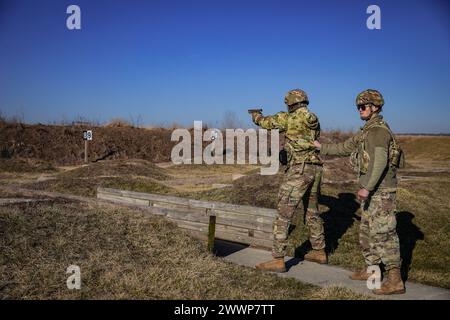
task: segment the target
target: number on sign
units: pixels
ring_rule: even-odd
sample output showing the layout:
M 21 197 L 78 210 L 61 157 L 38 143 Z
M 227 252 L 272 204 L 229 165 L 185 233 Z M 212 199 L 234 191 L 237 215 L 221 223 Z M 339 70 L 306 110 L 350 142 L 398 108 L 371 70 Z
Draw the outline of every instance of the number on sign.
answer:
M 83 139 L 86 140 L 92 140 L 92 130 L 86 130 L 88 131 L 83 131 Z

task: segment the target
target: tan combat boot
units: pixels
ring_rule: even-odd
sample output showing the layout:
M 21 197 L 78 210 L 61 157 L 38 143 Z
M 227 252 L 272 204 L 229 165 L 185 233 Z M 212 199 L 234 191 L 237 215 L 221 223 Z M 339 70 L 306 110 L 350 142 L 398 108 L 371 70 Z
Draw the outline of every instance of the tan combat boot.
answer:
M 402 294 L 404 294 L 406 290 L 403 282 L 401 276 L 400 269 L 398 268 L 393 268 L 388 271 L 387 279 L 383 282 L 381 288 L 379 289 L 372 290 L 373 293 L 379 295 Z
M 265 270 L 265 271 L 280 272 L 278 273 L 286 272 L 285 261 L 284 263 L 284 258 L 275 258 L 271 260 L 256 265 L 256 269 Z
M 308 261 L 315 262 L 321 264 L 327 264 L 327 257 L 326 253 L 324 249 L 319 249 L 321 250 L 312 250 L 304 256 L 304 259 Z
M 358 270 L 352 273 L 349 277 L 350 279 L 355 280 L 359 280 L 363 281 L 368 280 L 368 279 L 371 275 L 371 274 L 367 272 L 367 268 L 362 268 L 364 269 Z

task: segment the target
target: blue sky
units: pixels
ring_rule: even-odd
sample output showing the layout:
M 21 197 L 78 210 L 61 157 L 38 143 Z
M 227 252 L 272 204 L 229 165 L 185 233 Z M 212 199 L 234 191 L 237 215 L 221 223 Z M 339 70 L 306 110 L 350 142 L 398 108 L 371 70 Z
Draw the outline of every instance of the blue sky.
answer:
M 367 88 L 379 89 L 385 97 L 384 115 L 395 132 L 450 133 L 450 1 L 443 0 L 377 1 L 352 0 L 338 1 L 234 1 L 204 1 L 46 0 L 0 0 L 0 110 L 4 115 L 24 117 L 27 122 L 48 122 L 73 119 L 79 116 L 104 122 L 115 117 L 129 119 L 141 116 L 144 124 L 179 123 L 190 126 L 195 119 L 219 126 L 225 113 L 231 111 L 246 124 L 250 124 L 246 109 L 261 105 L 267 115 L 286 109 L 282 99 L 289 89 L 302 88 L 310 95 L 310 109 L 319 116 L 323 129 L 357 129 L 361 124 L 354 103 L 357 93 Z M 71 3 L 81 7 L 81 30 L 68 30 L 66 26 L 66 9 Z M 381 9 L 381 30 L 370 30 L 366 27 L 367 7 L 376 3 Z

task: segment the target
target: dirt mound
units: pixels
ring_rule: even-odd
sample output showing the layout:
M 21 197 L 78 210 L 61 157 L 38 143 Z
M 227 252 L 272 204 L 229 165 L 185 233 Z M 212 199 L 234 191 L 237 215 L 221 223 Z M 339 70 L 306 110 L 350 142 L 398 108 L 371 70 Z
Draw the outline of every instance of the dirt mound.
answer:
M 52 172 L 58 171 L 50 162 L 40 160 L 32 159 L 0 159 L 0 172 L 28 173 Z
M 67 178 L 83 178 L 105 176 L 119 176 L 128 175 L 139 176 L 156 179 L 157 180 L 164 180 L 168 178 L 168 175 L 166 174 L 164 169 L 158 167 L 149 161 L 137 159 L 130 160 L 121 160 L 103 161 L 95 163 L 62 173 L 60 176 Z
M 232 203 L 262 207 L 272 208 L 276 208 L 278 188 L 283 178 L 283 174 L 271 175 L 261 175 L 258 173 L 239 178 L 233 182 L 233 188 L 230 194 L 230 199 Z
M 233 181 L 232 187 L 227 187 L 221 190 L 213 190 L 198 193 L 195 197 L 218 201 L 223 201 L 236 204 L 270 208 L 277 208 L 277 200 L 278 190 L 284 176 L 282 167 L 277 175 L 260 175 L 259 169 L 245 176 Z M 352 170 L 345 162 L 344 158 L 325 162 L 324 167 L 323 183 L 354 184 L 356 175 Z M 193 195 L 185 195 L 189 197 Z
M 125 159 L 142 159 L 154 162 L 166 162 L 170 161 L 171 150 L 177 141 L 171 142 L 172 129 L 159 128 L 147 129 L 134 127 L 118 120 L 102 127 L 89 126 L 85 124 L 73 125 L 35 125 L 16 123 L 0 122 L 0 158 L 29 159 L 37 159 L 49 162 L 55 165 L 74 165 L 84 163 L 84 142 L 82 138 L 84 130 L 93 130 L 93 141 L 89 141 L 89 161 L 93 162 L 102 160 Z M 341 142 L 351 134 L 338 131 L 324 132 L 321 138 L 323 142 Z M 283 145 L 283 138 L 281 134 L 280 139 Z M 210 142 L 204 142 L 204 147 Z M 192 136 L 192 127 L 190 131 Z M 226 142 L 223 147 L 226 148 Z
M 172 189 L 163 185 L 152 179 L 148 179 L 140 177 L 129 176 L 102 177 L 82 178 L 70 178 L 72 177 L 59 176 L 55 179 L 26 184 L 22 186 L 30 189 L 49 191 L 91 197 L 95 197 L 97 192 L 98 187 L 112 188 L 126 190 L 149 193 L 155 193 L 164 194 L 173 193 Z
M 24 186 L 28 188 L 40 190 L 53 191 L 78 195 L 95 197 L 96 193 L 97 187 L 105 187 L 144 192 L 151 193 L 166 193 L 173 192 L 170 187 L 164 186 L 160 181 L 170 178 L 164 170 L 149 162 L 144 160 L 132 159 L 134 160 L 123 160 L 103 161 L 56 174 L 50 179 L 29 183 Z
M 153 162 L 160 162 L 169 161 L 171 149 L 175 143 L 170 141 L 171 129 L 143 129 L 131 127 L 99 127 L 75 126 L 32 125 L 12 123 L 0 123 L 0 158 L 9 158 L 40 159 L 58 165 L 66 165 L 81 164 L 84 159 L 84 151 L 83 130 L 93 130 L 93 140 L 89 144 L 89 160 L 93 161 L 117 159 L 127 159 L 132 158 L 143 159 Z
M 25 170 L 32 171 L 34 165 L 39 166 L 37 162 L 33 164 L 30 159 L 38 160 L 55 165 L 71 165 L 82 164 L 84 160 L 84 142 L 82 138 L 84 130 L 93 130 L 93 140 L 89 144 L 89 161 L 94 162 L 103 160 L 126 159 L 141 159 L 153 162 L 169 162 L 172 148 L 179 142 L 170 140 L 172 130 L 163 128 L 144 129 L 113 122 L 109 125 L 102 127 L 90 127 L 86 125 L 69 125 L 65 126 L 51 125 L 33 125 L 17 123 L 0 122 L 0 159 L 25 159 L 30 166 L 26 169 L 26 162 L 21 163 Z M 450 160 L 450 137 L 432 136 L 398 136 L 399 141 L 405 152 L 407 160 L 419 160 L 446 161 Z M 344 141 L 351 136 L 352 132 L 332 131 L 322 132 L 320 140 L 324 143 L 336 143 Z M 280 135 L 281 146 L 284 142 L 283 135 Z M 324 160 L 335 159 L 332 157 L 324 157 Z M 204 147 L 209 143 L 204 142 Z M 1 166 L 7 166 L 3 162 Z

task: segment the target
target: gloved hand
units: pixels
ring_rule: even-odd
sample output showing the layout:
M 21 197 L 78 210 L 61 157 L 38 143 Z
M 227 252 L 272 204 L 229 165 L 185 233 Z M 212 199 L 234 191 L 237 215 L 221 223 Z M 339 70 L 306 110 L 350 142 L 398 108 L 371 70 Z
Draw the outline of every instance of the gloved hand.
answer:
M 262 116 L 262 109 L 249 109 L 248 111 L 252 118 L 252 120 L 255 124 L 256 119 L 260 116 Z

